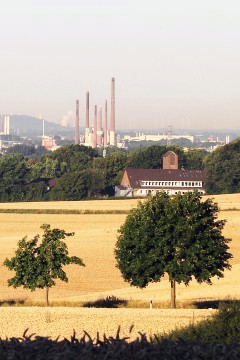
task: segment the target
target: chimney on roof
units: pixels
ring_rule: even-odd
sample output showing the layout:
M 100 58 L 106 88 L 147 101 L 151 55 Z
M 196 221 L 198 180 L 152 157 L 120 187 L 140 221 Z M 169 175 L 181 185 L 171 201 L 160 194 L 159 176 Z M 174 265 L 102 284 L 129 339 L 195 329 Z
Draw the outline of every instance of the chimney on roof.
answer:
M 166 151 L 168 152 L 163 155 L 163 169 L 171 170 L 172 169 L 178 169 L 178 155 L 172 151 Z

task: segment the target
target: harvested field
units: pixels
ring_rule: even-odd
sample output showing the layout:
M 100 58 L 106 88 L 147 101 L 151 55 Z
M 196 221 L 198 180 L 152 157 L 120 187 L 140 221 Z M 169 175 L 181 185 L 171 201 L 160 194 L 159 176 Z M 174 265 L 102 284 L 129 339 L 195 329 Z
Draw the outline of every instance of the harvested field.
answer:
M 44 202 L 32 202 L 4 203 L 0 203 L 0 209 L 43 209 L 52 210 L 50 209 L 59 210 L 100 210 L 104 211 L 105 210 L 109 211 L 114 210 L 130 210 L 138 205 L 139 199 L 132 199 L 130 198 L 122 200 L 121 199 L 97 200 L 73 201 L 66 201 Z M 224 195 L 204 196 L 203 195 L 203 199 L 210 197 L 219 204 L 220 209 L 224 210 L 229 209 L 236 209 L 240 210 L 240 194 L 222 194 Z
M 86 264 L 86 268 L 70 265 L 66 269 L 69 280 L 68 284 L 60 282 L 50 290 L 50 301 L 92 301 L 112 295 L 125 300 L 140 300 L 149 305 L 149 298 L 153 299 L 153 308 L 155 302 L 169 300 L 170 294 L 170 288 L 167 278 L 156 284 L 152 284 L 143 290 L 132 287 L 125 283 L 115 265 L 114 250 L 118 229 L 125 222 L 126 214 L 81 214 L 77 215 L 55 214 L 2 214 L 0 216 L 0 268 L 1 274 L 0 285 L 1 289 L 0 304 L 5 304 L 14 300 L 37 302 L 44 301 L 45 290 L 28 291 L 21 288 L 15 289 L 7 286 L 7 281 L 13 274 L 2 265 L 5 258 L 13 256 L 19 240 L 26 235 L 30 238 L 41 232 L 40 225 L 47 222 L 52 226 L 75 232 L 75 236 L 66 239 L 70 255 L 80 256 Z M 24 330 L 29 327 L 31 331 L 43 335 L 55 336 L 59 335 L 70 336 L 74 327 L 80 337 L 83 330 L 89 331 L 92 325 L 91 333 L 94 337 L 97 331 L 104 332 L 111 335 L 116 332 L 117 327 L 121 323 L 126 333 L 131 324 L 136 324 L 135 331 L 142 331 L 142 325 L 148 334 L 155 332 L 168 331 L 167 324 L 175 328 L 176 325 L 189 323 L 193 310 L 178 310 L 175 314 L 174 310 L 140 309 L 103 309 L 69 308 L 53 308 L 49 309 L 50 318 L 45 317 L 45 309 L 35 308 L 5 308 L 1 307 L 1 336 L 21 336 Z M 232 271 L 226 271 L 223 279 L 214 279 L 212 287 L 205 284 L 199 285 L 193 281 L 188 287 L 177 285 L 177 302 L 181 303 L 185 301 L 194 302 L 206 300 L 219 300 L 229 298 L 239 298 L 240 293 L 239 286 L 240 257 L 239 244 L 240 236 L 239 232 L 240 222 L 240 193 L 231 195 L 219 195 L 214 197 L 221 209 L 220 218 L 228 220 L 224 230 L 224 235 L 232 239 L 230 246 L 230 251 L 233 255 L 232 264 Z M 137 205 L 138 200 L 108 200 L 73 202 L 22 203 L 0 204 L 0 209 L 57 209 L 120 210 L 129 210 Z M 203 310 L 194 310 L 194 318 L 205 316 L 212 312 Z M 15 315 L 20 321 L 20 328 L 16 328 L 16 320 Z M 168 320 L 169 314 L 174 314 Z
M 86 330 L 95 339 L 99 330 L 101 339 L 104 333 L 108 336 L 115 336 L 119 325 L 121 328 L 121 336 L 129 336 L 133 341 L 140 333 L 145 333 L 149 336 L 159 333 L 163 334 L 182 326 L 187 326 L 210 317 L 216 311 L 212 310 L 193 310 L 187 309 L 179 311 L 179 310 L 114 309 L 58 308 L 51 308 L 47 309 L 41 308 L 26 307 L 22 308 L 0 308 L 0 337 L 5 338 L 11 336 L 17 337 L 22 336 L 23 332 L 28 328 L 28 334 L 36 333 L 41 336 L 50 336 L 55 339 L 59 334 L 61 339 L 65 337 L 68 338 L 73 334 L 73 328 L 76 332 L 76 336 L 80 338 Z M 129 334 L 130 325 L 134 325 L 132 332 Z

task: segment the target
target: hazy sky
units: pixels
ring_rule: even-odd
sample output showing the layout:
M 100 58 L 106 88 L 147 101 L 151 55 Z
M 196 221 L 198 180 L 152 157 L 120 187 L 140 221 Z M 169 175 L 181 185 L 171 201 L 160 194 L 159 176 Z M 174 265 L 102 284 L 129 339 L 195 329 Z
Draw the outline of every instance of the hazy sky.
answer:
M 162 127 L 212 129 L 238 129 L 240 124 L 240 0 L 67 0 L 0 0 L 0 113 L 19 113 L 37 116 L 41 113 L 43 118 L 60 123 L 63 117 L 70 112 L 75 113 L 75 100 L 80 99 L 80 126 L 84 126 L 85 97 L 86 91 L 90 91 L 90 115 L 92 120 L 94 105 L 104 106 L 106 98 L 110 102 L 111 78 L 115 76 L 116 86 L 116 128 L 150 128 L 154 129 Z

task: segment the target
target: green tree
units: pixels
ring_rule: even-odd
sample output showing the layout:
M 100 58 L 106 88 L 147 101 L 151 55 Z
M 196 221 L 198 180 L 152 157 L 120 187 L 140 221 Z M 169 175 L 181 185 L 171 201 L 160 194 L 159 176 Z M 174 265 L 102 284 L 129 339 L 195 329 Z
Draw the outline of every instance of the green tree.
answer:
M 39 161 L 34 162 L 31 164 L 30 181 L 32 181 L 42 179 L 47 179 L 56 178 L 61 175 L 61 172 L 60 165 L 57 159 L 53 159 L 49 156 L 45 156 Z
M 198 170 L 203 170 L 204 168 L 204 161 L 207 156 L 207 151 L 202 149 L 190 149 L 184 153 L 186 161 L 186 169 L 193 170 L 191 169 Z
M 25 186 L 28 180 L 27 181 L 30 171 L 29 166 L 27 162 L 22 155 L 16 154 L 8 154 L 0 157 L 0 201 L 4 202 L 9 201 L 22 201 L 24 197 L 25 193 Z
M 87 184 L 87 180 L 84 171 L 70 171 L 72 172 L 65 173 L 62 177 L 57 180 L 57 184 L 55 188 L 50 191 L 50 200 L 82 200 L 83 198 L 87 198 L 88 191 Z
M 64 169 L 69 172 L 74 171 L 79 171 L 84 170 L 90 167 L 91 167 L 93 158 L 97 157 L 98 155 L 96 150 L 86 146 L 80 145 L 69 145 L 62 147 L 53 152 L 51 155 L 48 155 L 53 159 L 57 159 L 60 164 L 62 163 L 67 164 L 67 165 L 68 166 Z
M 201 202 L 201 196 L 196 192 L 183 195 L 179 194 L 171 198 L 166 193 L 162 192 L 144 202 L 139 202 L 138 207 L 132 210 L 119 230 L 119 236 L 116 244 L 115 255 L 117 262 L 117 266 L 120 270 L 124 279 L 132 285 L 142 288 L 146 286 L 151 282 L 158 282 L 167 272 L 171 285 L 171 307 L 176 307 L 175 292 L 175 282 L 188 284 L 194 276 L 198 283 L 206 282 L 210 284 L 212 276 L 223 277 L 224 268 L 231 269 L 228 260 L 233 256 L 227 252 L 229 239 L 225 239 L 221 232 L 225 224 L 225 220 L 217 220 L 218 206 L 209 199 Z
M 208 180 L 206 184 L 206 189 L 209 194 L 224 193 L 240 193 L 240 138 L 237 139 L 222 147 L 217 148 L 213 153 L 209 154 L 205 160 L 205 168 L 207 175 Z
M 49 152 L 46 148 L 40 145 L 36 147 L 34 145 L 18 144 L 8 148 L 6 151 L 7 154 L 11 154 L 13 153 L 17 154 L 21 154 L 25 157 L 32 158 L 37 158 Z
M 185 153 L 184 153 L 183 149 L 179 147 L 174 145 L 166 146 L 153 145 L 151 146 L 131 150 L 128 155 L 128 158 L 126 163 L 126 167 L 139 168 L 151 168 L 155 169 L 162 168 L 163 162 L 163 156 L 168 150 L 172 150 L 178 155 L 179 159 L 179 167 L 186 167 Z
M 88 198 L 94 197 L 95 196 L 99 194 L 104 192 L 105 186 L 105 177 L 103 171 L 101 171 L 98 169 L 88 169 L 86 170 L 81 172 L 82 176 L 84 177 L 88 193 Z
M 22 286 L 33 291 L 37 288 L 46 289 L 46 305 L 49 306 L 49 288 L 55 285 L 55 279 L 59 279 L 66 282 L 69 281 L 66 274 L 62 267 L 71 263 L 85 266 L 83 262 L 79 257 L 73 256 L 69 257 L 67 246 L 63 240 L 67 237 L 75 235 L 72 233 L 68 233 L 57 228 L 51 229 L 49 224 L 44 224 L 40 227 L 44 231 L 41 244 L 38 247 L 39 235 L 35 235 L 33 239 L 28 241 L 26 236 L 18 242 L 18 248 L 15 253 L 14 257 L 10 259 L 6 258 L 3 264 L 11 270 L 14 270 L 16 273 L 14 277 L 8 280 L 8 285 L 15 288 Z

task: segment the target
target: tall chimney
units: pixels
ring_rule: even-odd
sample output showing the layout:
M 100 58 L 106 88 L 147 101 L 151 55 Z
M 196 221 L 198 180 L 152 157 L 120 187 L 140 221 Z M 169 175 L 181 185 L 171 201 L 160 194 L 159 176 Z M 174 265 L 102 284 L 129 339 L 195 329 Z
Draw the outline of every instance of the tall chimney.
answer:
M 112 78 L 111 83 L 111 110 L 110 127 L 110 145 L 115 145 L 115 80 L 116 79 Z
M 89 128 L 89 92 L 87 92 L 86 95 L 86 128 L 90 129 Z
M 90 146 L 91 142 L 90 136 L 91 137 L 90 133 L 89 122 L 89 92 L 86 92 L 86 116 L 85 133 L 85 145 Z
M 96 148 L 97 146 L 97 105 L 95 105 L 94 110 L 94 119 L 93 134 L 93 148 Z
M 76 111 L 75 126 L 75 143 L 76 145 L 79 144 L 79 100 L 76 100 Z
M 102 109 L 100 106 L 98 110 L 98 114 L 97 131 L 97 144 L 98 146 L 102 146 Z
M 108 142 L 107 135 L 108 135 L 107 128 L 107 99 L 105 102 L 105 115 L 104 130 L 104 148 L 106 147 Z

